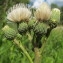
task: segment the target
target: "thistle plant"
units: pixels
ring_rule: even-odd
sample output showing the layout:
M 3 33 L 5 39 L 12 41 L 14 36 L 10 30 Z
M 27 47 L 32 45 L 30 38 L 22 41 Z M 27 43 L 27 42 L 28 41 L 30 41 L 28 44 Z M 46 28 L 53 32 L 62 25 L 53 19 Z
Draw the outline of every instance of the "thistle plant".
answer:
M 23 32 L 27 30 L 28 26 L 26 22 L 28 19 L 29 21 L 29 18 L 31 14 L 30 10 L 26 7 L 25 6 L 24 4 L 18 4 L 14 5 L 11 9 L 10 7 L 10 10 L 8 10 L 7 15 L 7 19 L 13 22 L 16 22 L 17 24 L 17 29 L 19 32 Z M 15 34 L 16 36 L 15 32 L 16 34 L 15 30 L 12 30 L 14 29 L 7 27 L 9 26 L 5 26 L 3 29 L 4 32 L 6 37 L 9 38 L 13 39 L 11 38 L 13 38 L 15 43 L 19 46 L 17 47 L 20 47 L 27 57 L 29 59 L 30 63 L 34 63 L 33 62 L 31 58 L 25 49 L 22 45 L 23 44 L 20 45 L 18 40 L 15 38 L 14 37 Z M 7 32 L 6 33 L 6 31 L 7 31 Z
M 58 23 L 60 24 L 60 10 L 56 8 L 55 8 L 51 10 L 50 6 L 46 3 L 45 2 L 41 4 L 40 5 L 36 10 L 34 13 L 34 16 L 32 16 L 32 13 L 30 9 L 25 6 L 25 5 L 20 3 L 15 5 L 9 9 L 7 13 L 7 17 L 6 17 L 8 21 L 13 22 L 11 23 L 16 23 L 17 25 L 16 24 L 17 28 L 17 31 L 6 24 L 2 30 L 3 30 L 3 32 L 4 36 L 8 39 L 6 40 L 11 40 L 15 46 L 15 43 L 18 47 L 22 52 L 22 54 L 23 52 L 29 61 L 29 63 L 41 63 L 45 60 L 42 61 L 42 60 L 45 55 L 42 55 L 45 53 L 43 53 L 45 49 L 46 45 L 46 43 L 49 41 L 47 41 L 50 34 L 50 33 L 54 33 L 50 31 L 52 31 L 56 29 L 55 27 L 59 26 Z M 31 56 L 33 52 L 35 54 L 32 58 Z M 25 39 L 29 41 L 26 43 L 24 38 L 27 38 Z M 52 62 L 52 58 L 50 59 L 49 57 L 48 60 L 49 58 Z M 27 43 L 27 47 L 26 45 Z M 47 63 L 46 61 L 45 63 Z M 62 30 L 62 27 L 61 28 Z M 24 43 L 26 44 L 23 44 Z

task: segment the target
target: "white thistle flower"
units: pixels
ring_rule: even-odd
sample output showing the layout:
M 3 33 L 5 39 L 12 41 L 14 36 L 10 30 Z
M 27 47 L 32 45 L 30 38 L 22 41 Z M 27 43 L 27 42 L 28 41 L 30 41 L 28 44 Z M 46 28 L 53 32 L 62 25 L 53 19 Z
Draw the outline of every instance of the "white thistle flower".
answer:
M 17 4 L 15 5 L 8 10 L 7 15 L 7 19 L 14 22 L 19 22 L 23 20 L 28 20 L 31 15 L 31 11 L 23 4 Z
M 45 2 L 41 4 L 37 9 L 34 15 L 35 15 L 36 19 L 41 20 L 48 20 L 49 19 L 51 14 L 51 10 L 49 6 L 48 7 L 47 2 L 46 4 Z

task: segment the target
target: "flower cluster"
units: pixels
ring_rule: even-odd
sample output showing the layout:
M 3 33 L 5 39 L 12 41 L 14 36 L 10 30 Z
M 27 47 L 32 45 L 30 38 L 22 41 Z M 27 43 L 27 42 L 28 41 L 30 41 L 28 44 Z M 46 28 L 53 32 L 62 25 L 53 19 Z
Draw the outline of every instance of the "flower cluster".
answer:
M 60 10 L 56 8 L 52 9 L 52 11 L 51 11 L 51 8 L 49 7 L 49 5 L 47 5 L 47 3 L 42 3 L 42 4 L 40 4 L 40 6 L 37 8 L 36 11 L 34 12 L 34 18 L 32 18 L 30 19 L 31 16 L 33 16 L 31 15 L 32 13 L 31 10 L 25 6 L 24 4 L 20 4 L 21 3 L 15 5 L 8 10 L 8 12 L 7 12 L 7 18 L 8 20 L 15 22 L 19 25 L 17 26 L 18 28 L 17 29 L 19 33 L 23 33 L 23 32 L 26 32 L 27 30 L 30 30 L 32 28 L 34 30 L 34 32 L 42 35 L 42 34 L 46 34 L 48 29 L 50 28 L 49 24 L 44 23 L 47 21 L 48 22 L 48 21 L 51 21 L 56 23 L 56 22 L 59 22 L 60 21 Z M 3 30 L 7 36 L 5 37 L 16 36 L 14 35 L 15 33 L 14 32 L 15 32 L 14 30 L 7 26 L 4 27 L 4 29 L 6 28 L 6 30 Z M 12 30 L 12 32 L 9 33 L 9 31 L 11 31 Z M 27 20 L 28 22 L 25 21 Z M 11 34 L 14 33 L 13 35 Z M 42 21 L 40 22 L 40 21 Z M 44 22 L 44 21 L 46 21 Z M 7 28 L 9 28 L 7 29 Z M 8 30 L 8 31 L 7 30 Z M 7 31 L 7 32 L 6 31 Z M 14 32 L 13 32 L 14 31 Z M 8 34 L 7 34 L 8 33 Z
M 58 8 L 55 8 L 51 10 L 50 6 L 47 3 L 42 3 L 42 4 L 40 4 L 40 6 L 37 9 L 30 9 L 26 7 L 24 4 L 21 4 L 19 3 L 19 4 L 17 4 L 12 7 L 8 10 L 8 12 L 7 12 L 7 21 L 10 21 L 10 23 L 12 23 L 13 27 L 9 26 L 9 24 L 6 23 L 6 26 L 4 26 L 2 30 L 3 30 L 4 38 L 9 40 L 9 39 L 12 40 L 12 42 L 15 42 L 10 45 L 14 44 L 15 43 L 17 45 L 17 47 L 19 47 L 20 49 L 19 49 L 19 53 L 21 48 L 21 52 L 24 52 L 24 54 L 27 56 L 25 59 L 26 60 L 26 58 L 28 58 L 30 62 L 29 63 L 40 63 L 41 62 L 41 63 L 49 63 L 49 61 L 51 61 L 50 59 L 56 54 L 56 57 L 57 57 L 57 54 L 56 53 L 57 51 L 55 52 L 56 49 L 56 46 L 57 46 L 57 49 L 58 49 L 57 42 L 58 44 L 61 44 L 59 43 L 60 42 L 62 43 L 63 40 L 62 39 L 63 39 L 62 32 L 63 32 L 63 26 L 58 26 L 58 23 L 60 24 L 60 10 Z M 53 51 L 53 53 L 52 52 L 53 56 L 50 58 L 48 57 L 48 59 L 47 59 L 47 54 L 45 54 L 45 56 L 43 56 L 43 54 L 42 53 L 47 52 L 49 54 L 49 52 L 52 50 Z M 49 44 L 52 44 L 52 46 L 55 44 L 56 46 L 55 46 L 55 50 L 53 50 L 50 48 L 51 45 L 49 46 Z M 43 58 L 42 59 L 45 58 L 45 60 L 44 61 L 46 60 L 46 62 L 41 62 L 41 54 Z M 14 50 L 15 47 L 14 47 L 14 45 L 13 45 L 13 47 L 12 47 L 13 50 L 10 50 L 12 52 L 13 51 L 14 54 L 14 51 L 13 50 Z M 32 53 L 31 57 L 29 56 L 28 52 L 31 54 Z M 21 56 L 19 55 L 19 57 L 18 58 L 20 58 L 22 56 L 24 58 L 24 56 L 22 56 L 23 54 Z M 23 45 L 27 48 L 24 48 Z M 60 38 L 57 40 L 58 37 Z M 33 58 L 34 62 L 32 61 Z M 49 46 L 49 48 L 46 47 Z M 49 48 L 50 48 L 50 51 L 49 51 Z M 32 50 L 29 52 L 29 50 Z M 47 52 L 47 49 L 49 52 Z M 16 63 L 19 63 L 20 61 Z M 47 41 L 48 43 L 45 42 Z M 16 25 L 14 26 L 14 24 Z M 61 39 L 60 41 L 59 39 Z M 56 43 L 54 41 L 56 41 Z M 10 48 L 8 48 L 9 50 Z M 55 54 L 53 54 L 55 52 Z M 36 54 L 34 55 L 34 53 Z M 13 59 L 11 58 L 11 60 Z M 28 63 L 27 61 L 26 63 Z M 52 63 L 54 63 L 54 62 L 52 62 Z M 19 48 L 16 49 L 18 51 L 17 49 Z M 31 10 L 33 10 L 31 11 Z M 51 38 L 49 39 L 49 38 Z M 53 40 L 51 41 L 51 40 Z M 21 43 L 21 42 L 23 42 Z M 23 43 L 23 45 L 22 44 Z M 53 43 L 55 43 L 53 44 Z M 46 58 L 45 57 L 46 56 Z M 58 58 L 60 58 L 58 57 Z M 34 59 L 35 58 L 35 60 Z M 57 60 L 57 58 L 56 59 Z M 55 61 L 53 60 L 53 61 Z M 37 62 L 37 61 L 39 61 Z M 32 15 L 33 14 L 33 15 Z M 52 34 L 51 34 L 52 33 Z M 47 40 L 48 39 L 48 40 Z M 56 40 L 57 40 L 57 41 Z M 59 41 L 58 40 L 59 40 Z M 62 41 L 61 40 L 62 40 Z M 53 42 L 52 41 L 53 41 Z M 9 43 L 10 44 L 10 43 Z M 60 46 L 60 45 L 59 46 Z M 62 46 L 61 46 L 62 47 Z M 14 47 L 14 48 L 13 48 Z M 29 48 L 29 49 L 28 48 Z M 44 48 L 44 49 L 43 49 Z M 46 49 L 45 49 L 46 48 Z M 53 48 L 54 49 L 54 48 Z M 27 51 L 26 51 L 27 50 Z M 59 50 L 60 51 L 60 50 Z M 21 54 L 21 53 L 20 53 Z M 51 55 L 51 54 L 50 54 Z M 32 58 L 31 58 L 32 57 Z M 54 57 L 55 58 L 55 57 Z M 38 60 L 37 60 L 38 59 Z M 47 59 L 47 60 L 46 59 Z M 25 62 L 24 63 L 25 63 Z M 51 62 L 50 63 L 51 63 Z

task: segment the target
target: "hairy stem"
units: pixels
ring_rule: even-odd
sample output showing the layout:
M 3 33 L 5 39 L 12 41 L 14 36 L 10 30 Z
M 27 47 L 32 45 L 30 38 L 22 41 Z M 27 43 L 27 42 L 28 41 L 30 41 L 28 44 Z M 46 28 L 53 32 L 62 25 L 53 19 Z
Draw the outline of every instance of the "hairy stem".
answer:
M 30 56 L 26 50 L 23 46 L 21 42 L 19 43 L 20 42 L 16 39 L 14 39 L 14 43 L 22 50 L 27 57 L 29 59 L 30 63 L 34 63 L 33 62 Z
M 35 58 L 34 63 L 41 63 L 41 55 L 38 47 L 36 47 L 34 48 L 35 54 Z

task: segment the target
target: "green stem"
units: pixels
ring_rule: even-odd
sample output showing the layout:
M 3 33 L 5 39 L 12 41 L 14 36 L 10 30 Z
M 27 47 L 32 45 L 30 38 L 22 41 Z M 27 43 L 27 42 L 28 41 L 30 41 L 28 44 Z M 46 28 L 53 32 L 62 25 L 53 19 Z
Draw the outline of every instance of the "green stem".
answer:
M 23 46 L 21 42 L 19 44 L 19 41 L 15 39 L 14 38 L 14 42 L 19 48 L 20 46 L 20 48 L 24 53 L 27 57 L 29 59 L 30 63 L 34 63 L 33 62 L 30 56 Z
M 43 50 L 45 46 L 45 43 L 43 43 L 43 44 L 40 51 L 42 55 Z
M 35 54 L 35 58 L 34 63 L 41 63 L 41 55 L 38 47 L 36 47 L 34 48 Z
M 45 46 L 46 42 L 46 37 L 43 37 L 43 42 L 41 43 L 43 43 L 41 48 L 40 49 L 41 55 L 43 52 L 43 50 Z
M 28 31 L 26 34 L 27 35 L 30 42 L 32 41 L 32 37 Z

